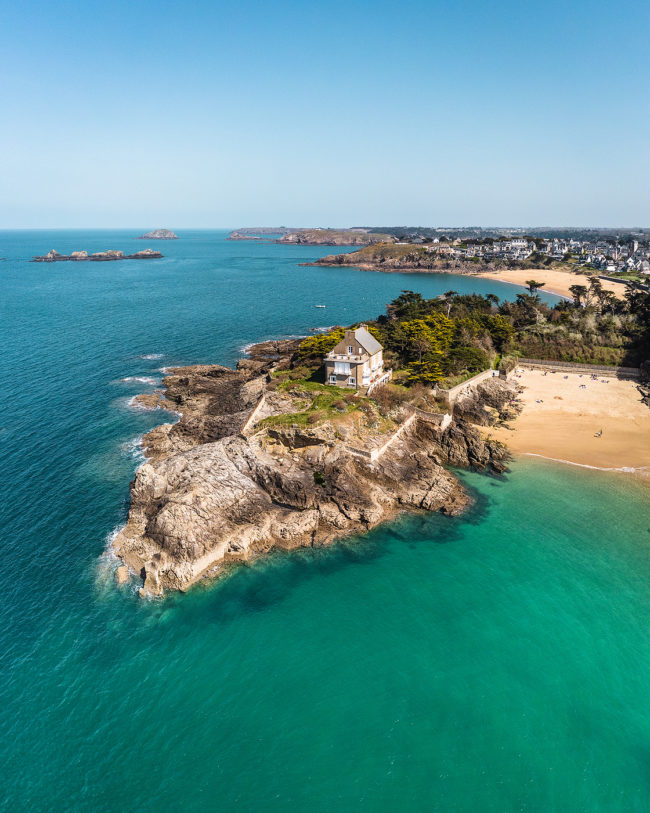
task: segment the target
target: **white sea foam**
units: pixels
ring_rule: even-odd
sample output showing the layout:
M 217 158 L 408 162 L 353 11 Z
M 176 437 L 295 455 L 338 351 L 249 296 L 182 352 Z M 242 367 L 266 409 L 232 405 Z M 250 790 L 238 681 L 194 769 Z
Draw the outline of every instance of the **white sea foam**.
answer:
M 144 449 L 142 443 L 143 435 L 139 435 L 139 436 L 122 443 L 120 449 L 123 455 L 133 458 L 140 465 L 148 460 L 144 452 Z
M 125 563 L 115 554 L 114 543 L 119 534 L 125 529 L 127 523 L 120 523 L 106 537 L 105 549 L 97 560 L 95 571 L 95 586 L 101 598 L 107 598 L 114 592 L 116 585 L 116 570 Z M 141 583 L 137 574 L 132 569 L 128 568 L 131 579 L 126 586 L 128 591 L 134 594 L 138 592 Z
M 270 341 L 279 341 L 301 339 L 307 338 L 307 334 L 286 334 L 281 336 L 277 336 L 272 339 L 260 339 L 239 347 L 238 351 L 244 354 L 248 354 L 251 348 L 257 345 Z M 328 330 L 331 328 L 317 328 L 318 331 L 324 330 Z
M 136 401 L 137 396 L 134 395 L 125 402 L 128 408 L 138 411 L 152 411 L 153 408 L 142 404 Z
M 141 383 L 149 385 L 156 385 L 160 382 L 156 378 L 149 376 L 129 376 L 120 380 L 124 383 Z
M 116 539 L 126 526 L 126 523 L 121 523 L 114 528 L 106 537 L 106 548 L 102 556 L 111 559 L 113 564 L 119 564 L 120 560 L 114 552 L 113 545 Z
M 149 354 L 144 354 L 137 357 L 146 360 L 156 360 L 161 359 L 163 358 L 165 354 L 161 353 L 153 353 Z
M 119 534 L 125 527 L 125 522 L 114 528 L 107 536 L 104 550 L 97 560 L 97 564 L 95 574 L 95 585 L 98 590 L 105 594 L 112 589 L 115 583 L 115 572 L 118 566 L 122 563 L 115 553 L 113 546 L 115 540 Z
M 637 472 L 650 471 L 650 467 L 646 466 L 634 467 L 603 467 L 587 464 L 583 464 L 564 459 L 555 458 L 535 453 L 522 453 L 526 456 L 532 456 L 556 462 L 579 467 L 595 470 L 613 472 L 633 473 Z

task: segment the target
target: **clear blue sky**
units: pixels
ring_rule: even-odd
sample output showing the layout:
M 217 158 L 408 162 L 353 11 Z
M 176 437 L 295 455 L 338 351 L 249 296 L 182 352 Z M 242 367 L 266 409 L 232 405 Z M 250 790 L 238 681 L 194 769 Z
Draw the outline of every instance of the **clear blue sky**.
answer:
M 650 225 L 650 5 L 646 2 L 556 2 L 382 2 L 290 2 L 126 1 L 17 2 L 0 7 L 0 227 L 234 227 L 242 225 L 351 225 L 374 224 Z

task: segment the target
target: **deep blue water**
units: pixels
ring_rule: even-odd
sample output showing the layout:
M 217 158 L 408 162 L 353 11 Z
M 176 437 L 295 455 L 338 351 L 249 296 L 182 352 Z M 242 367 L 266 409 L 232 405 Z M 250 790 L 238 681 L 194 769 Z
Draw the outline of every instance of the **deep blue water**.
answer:
M 514 297 L 518 289 L 488 280 L 299 267 L 333 249 L 225 241 L 225 232 L 183 232 L 181 241 L 159 243 L 164 260 L 48 265 L 28 263 L 33 254 L 114 248 L 131 251 L 149 244 L 132 240 L 138 232 L 23 232 L 0 232 L 0 334 L 4 372 L 0 398 L 0 608 L 2 788 L 3 810 L 24 810 L 419 811 L 644 811 L 650 808 L 650 515 L 645 488 L 628 479 L 541 463 L 519 463 L 502 481 L 471 473 L 463 476 L 477 503 L 465 517 L 411 516 L 328 550 L 272 555 L 221 583 L 150 603 L 113 584 L 114 561 L 105 554 L 110 534 L 126 517 L 129 482 L 138 463 L 137 438 L 163 417 L 129 408 L 129 398 L 153 385 L 124 378 L 160 379 L 164 365 L 205 362 L 233 363 L 247 342 L 308 332 L 309 328 L 373 317 L 405 287 L 433 296 L 451 288 Z

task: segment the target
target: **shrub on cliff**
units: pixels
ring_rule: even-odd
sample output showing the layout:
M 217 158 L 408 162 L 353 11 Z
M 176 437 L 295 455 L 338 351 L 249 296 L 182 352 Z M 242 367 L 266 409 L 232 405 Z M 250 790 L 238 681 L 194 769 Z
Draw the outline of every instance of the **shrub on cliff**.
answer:
M 327 333 L 321 333 L 305 338 L 298 348 L 298 354 L 299 358 L 304 359 L 312 358 L 325 355 L 333 349 L 344 336 L 344 329 L 338 327 Z
M 477 373 L 489 368 L 490 362 L 486 353 L 481 348 L 470 346 L 460 346 L 452 349 L 445 358 L 443 366 L 446 375 L 455 375 L 465 371 L 472 373 Z

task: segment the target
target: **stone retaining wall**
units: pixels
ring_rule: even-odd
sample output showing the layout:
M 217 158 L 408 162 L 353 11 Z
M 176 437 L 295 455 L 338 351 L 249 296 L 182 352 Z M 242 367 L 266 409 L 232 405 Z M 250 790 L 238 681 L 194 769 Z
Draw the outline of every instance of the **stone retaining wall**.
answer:
M 379 459 L 391 444 L 397 439 L 417 420 L 422 420 L 437 425 L 442 433 L 449 426 L 452 421 L 452 415 L 448 413 L 444 414 L 427 412 L 418 408 L 408 405 L 409 416 L 398 428 L 382 445 L 371 450 L 362 449 L 348 445 L 346 448 L 350 453 L 363 457 L 373 462 Z
M 454 403 L 461 394 L 475 385 L 488 378 L 497 377 L 499 372 L 491 369 L 482 372 L 454 387 L 448 390 L 442 389 L 438 389 L 436 395 L 450 407 L 453 407 Z
M 640 377 L 640 368 L 623 367 L 600 365 L 591 365 L 586 363 L 553 361 L 523 358 L 518 358 L 515 366 L 572 372 L 598 374 L 605 374 L 616 376 L 635 378 Z
M 263 393 L 255 406 L 252 410 L 240 431 L 242 436 L 246 436 L 248 429 L 254 425 L 261 410 L 265 403 L 266 397 L 265 393 Z

